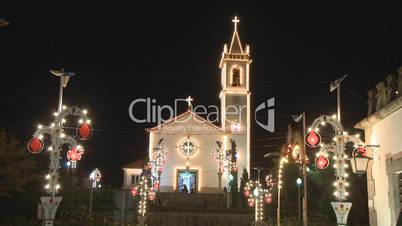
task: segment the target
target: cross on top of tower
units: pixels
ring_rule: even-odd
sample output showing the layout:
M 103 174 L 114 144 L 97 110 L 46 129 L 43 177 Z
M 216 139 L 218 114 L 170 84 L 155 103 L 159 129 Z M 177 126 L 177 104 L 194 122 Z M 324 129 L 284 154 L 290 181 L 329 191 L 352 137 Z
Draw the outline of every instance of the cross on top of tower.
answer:
M 191 96 L 187 96 L 189 97 L 184 100 L 186 100 L 188 104 L 188 108 L 191 108 L 192 104 L 190 103 L 194 100 L 193 99 Z
M 234 23 L 234 27 L 236 31 L 237 29 L 237 23 L 241 22 L 240 21 L 237 17 L 236 15 L 232 21 Z

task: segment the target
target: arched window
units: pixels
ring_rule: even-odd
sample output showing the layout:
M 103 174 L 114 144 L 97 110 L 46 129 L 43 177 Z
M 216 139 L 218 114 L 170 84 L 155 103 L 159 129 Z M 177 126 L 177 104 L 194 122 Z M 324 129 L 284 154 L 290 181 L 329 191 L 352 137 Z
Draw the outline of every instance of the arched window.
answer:
M 240 68 L 233 68 L 232 71 L 232 86 L 235 87 L 239 87 L 241 85 L 240 82 Z

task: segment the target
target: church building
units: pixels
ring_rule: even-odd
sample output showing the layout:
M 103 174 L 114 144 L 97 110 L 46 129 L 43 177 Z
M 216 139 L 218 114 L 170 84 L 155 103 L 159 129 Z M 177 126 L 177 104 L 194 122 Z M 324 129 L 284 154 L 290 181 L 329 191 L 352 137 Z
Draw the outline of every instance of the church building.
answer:
M 240 181 L 241 172 L 245 169 L 250 173 L 250 90 L 249 85 L 250 65 L 252 61 L 250 57 L 250 49 L 248 45 L 242 46 L 237 27 L 240 20 L 236 17 L 232 21 L 234 25 L 234 29 L 229 45 L 225 44 L 219 64 L 221 72 L 219 77 L 221 84 L 219 97 L 220 101 L 219 124 L 214 124 L 196 113 L 193 107 L 191 97 L 187 98 L 188 110 L 161 124 L 147 130 L 149 134 L 149 159 L 152 160 L 155 147 L 163 139 L 162 145 L 168 150 L 167 159 L 160 177 L 161 192 L 181 192 L 185 186 L 189 192 L 211 193 L 217 192 L 219 187 L 218 176 L 218 164 L 211 157 L 211 152 L 218 148 L 217 142 L 221 144 L 221 150 L 224 152 L 230 149 L 232 140 L 236 144 L 238 177 Z M 129 173 L 137 172 L 125 166 L 125 186 L 129 186 L 134 181 L 129 181 L 130 178 L 137 178 Z M 228 178 L 227 168 L 223 170 L 222 187 L 226 186 Z

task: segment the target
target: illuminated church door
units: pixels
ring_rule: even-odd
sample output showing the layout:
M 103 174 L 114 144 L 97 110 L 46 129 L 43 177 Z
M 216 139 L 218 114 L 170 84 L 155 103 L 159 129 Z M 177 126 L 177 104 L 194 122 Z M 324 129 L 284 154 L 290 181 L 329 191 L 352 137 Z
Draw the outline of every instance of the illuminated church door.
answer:
M 185 191 L 187 187 L 187 193 L 192 193 L 197 192 L 198 182 L 198 170 L 194 170 L 188 169 L 190 170 L 184 169 L 181 169 L 177 170 L 177 184 L 178 192 L 186 192 Z

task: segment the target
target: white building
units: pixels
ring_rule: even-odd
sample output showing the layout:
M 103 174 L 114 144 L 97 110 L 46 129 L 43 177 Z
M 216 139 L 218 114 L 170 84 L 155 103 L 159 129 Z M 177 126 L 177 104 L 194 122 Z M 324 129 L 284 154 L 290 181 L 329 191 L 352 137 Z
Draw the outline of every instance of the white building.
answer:
M 145 160 L 143 159 L 139 159 L 129 164 L 124 166 L 123 169 L 124 175 L 124 179 L 123 188 L 129 188 L 133 185 L 137 184 L 140 180 L 140 176 L 142 172 L 142 170 L 145 164 Z
M 230 149 L 230 140 L 234 140 L 237 146 L 237 165 L 240 178 L 243 168 L 250 172 L 250 105 L 249 72 L 251 63 L 249 45 L 242 46 L 239 36 L 237 26 L 238 20 L 235 16 L 234 23 L 234 30 L 229 47 L 225 43 L 219 65 L 221 70 L 220 81 L 221 79 L 220 102 L 219 123 L 215 124 L 197 114 L 197 106 L 192 106 L 190 98 L 188 110 L 172 119 L 153 128 L 147 129 L 149 133 L 149 157 L 152 161 L 152 154 L 159 141 L 163 138 L 163 145 L 168 149 L 166 165 L 161 176 L 161 192 L 169 192 L 180 191 L 185 184 L 189 191 L 206 193 L 216 192 L 218 187 L 218 165 L 211 158 L 211 151 L 217 148 L 217 141 L 222 143 L 222 150 Z M 125 184 L 129 184 L 132 172 L 125 170 Z M 222 188 L 225 186 L 227 174 L 223 174 Z
M 369 109 L 367 117 L 355 125 L 355 128 L 364 129 L 365 133 L 365 140 L 367 144 L 378 144 L 381 146 L 373 150 L 371 154 L 373 159 L 369 164 L 367 172 L 369 217 L 370 217 L 370 225 L 375 226 L 395 226 L 400 217 L 402 185 L 402 102 L 402 67 L 395 73 L 393 73 L 386 78 L 386 84 L 383 82 L 377 83 L 376 88 L 367 92 L 369 97 L 368 104 Z

